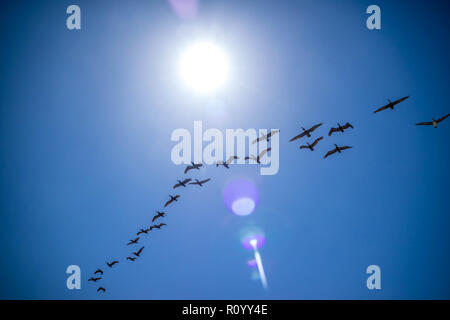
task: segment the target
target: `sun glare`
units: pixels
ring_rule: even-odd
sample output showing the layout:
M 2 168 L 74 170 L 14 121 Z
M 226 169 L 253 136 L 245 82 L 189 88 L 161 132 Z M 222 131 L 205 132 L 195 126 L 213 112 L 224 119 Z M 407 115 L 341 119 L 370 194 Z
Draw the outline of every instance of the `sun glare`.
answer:
M 199 42 L 188 48 L 181 57 L 180 68 L 181 76 L 186 85 L 199 92 L 210 92 L 217 89 L 223 85 L 227 78 L 229 69 L 227 57 L 219 47 L 207 42 Z

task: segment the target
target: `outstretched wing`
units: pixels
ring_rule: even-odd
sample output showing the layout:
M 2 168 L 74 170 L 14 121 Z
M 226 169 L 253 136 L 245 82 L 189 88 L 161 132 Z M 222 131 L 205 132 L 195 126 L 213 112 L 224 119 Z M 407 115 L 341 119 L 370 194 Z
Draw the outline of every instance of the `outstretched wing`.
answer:
M 374 111 L 374 114 L 378 112 L 382 111 L 388 108 L 389 108 L 390 104 L 386 104 L 388 105 L 383 105 L 385 106 L 381 107 L 378 109 Z
M 393 102 L 392 101 L 392 105 L 396 105 L 409 98 L 409 96 L 408 96 L 401 98 Z
M 272 130 L 267 136 L 267 138 L 269 138 L 278 133 L 279 133 L 280 130 Z
M 338 148 L 342 149 L 340 150 L 344 150 L 352 148 L 353 147 L 347 146 L 343 146 Z
M 203 184 L 206 183 L 212 179 L 210 178 L 207 179 L 199 182 L 201 183 L 199 184 Z
M 175 189 L 181 186 L 181 183 L 178 183 L 174 185 L 173 188 L 174 189 Z
M 264 134 L 262 136 L 256 139 L 251 143 L 254 144 L 265 139 L 267 139 L 268 135 Z
M 344 129 L 352 128 L 353 130 L 353 126 L 348 122 L 343 126 L 343 130 Z
M 310 133 L 312 132 L 322 125 L 324 123 L 320 123 L 318 124 L 317 124 L 308 130 Z
M 439 123 L 440 122 L 444 120 L 448 117 L 450 116 L 450 114 L 448 114 L 444 116 L 436 121 L 437 122 Z
M 416 125 L 433 125 L 433 123 L 431 122 L 419 122 L 421 123 L 416 123 Z
M 329 136 L 331 136 L 333 133 L 338 131 L 338 129 L 333 127 L 332 127 L 329 132 L 328 135 Z
M 266 149 L 261 152 L 258 157 L 260 160 L 267 152 L 271 151 L 271 147 L 270 147 Z
M 189 179 L 185 179 L 183 182 L 183 184 L 185 184 L 191 181 L 193 179 L 187 178 Z
M 338 149 L 334 149 L 329 151 L 328 151 L 326 155 L 323 157 L 324 159 L 333 154 L 338 151 L 336 150 Z
M 239 159 L 239 157 L 237 156 L 230 156 L 229 158 L 225 163 L 228 165 L 232 163 L 234 161 L 232 160 Z
M 187 166 L 184 172 L 185 174 L 190 170 L 194 168 L 193 166 Z
M 175 200 L 171 199 L 169 200 L 165 203 L 164 207 L 166 207 L 174 201 Z
M 306 145 L 302 145 L 301 144 L 300 149 L 308 149 L 310 148 Z
M 305 136 L 307 133 L 305 130 L 304 132 L 303 132 L 300 134 L 296 136 L 289 140 L 289 142 L 291 142 L 299 139 Z
M 312 146 L 314 146 L 312 147 L 316 146 L 319 141 L 323 139 L 323 136 L 322 136 L 318 138 L 313 142 Z

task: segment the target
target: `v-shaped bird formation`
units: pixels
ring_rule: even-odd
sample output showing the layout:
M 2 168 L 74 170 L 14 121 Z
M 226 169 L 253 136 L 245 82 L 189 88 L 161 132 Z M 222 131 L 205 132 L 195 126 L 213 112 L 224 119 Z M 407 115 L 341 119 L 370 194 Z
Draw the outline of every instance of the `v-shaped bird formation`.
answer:
M 140 228 L 136 234 L 137 237 L 130 240 L 125 245 L 132 246 L 140 244 L 143 236 L 148 234 L 152 231 L 167 226 L 166 222 L 152 225 L 147 228 Z M 210 178 L 202 180 L 189 178 L 177 180 L 177 183 L 173 185 L 172 189 L 182 189 L 186 188 L 190 185 L 195 185 L 202 187 L 212 179 Z M 324 124 L 320 122 L 307 129 L 301 127 L 302 131 L 288 141 L 293 142 L 305 137 L 311 138 L 315 131 Z M 329 128 L 328 136 L 330 137 L 334 134 L 344 133 L 349 129 L 354 129 L 353 125 L 347 121 L 343 126 L 338 122 L 336 127 Z M 351 149 L 353 146 L 340 145 L 334 144 L 334 147 L 326 152 L 323 157 L 325 159 L 335 154 L 340 154 L 345 150 Z M 381 111 L 389 109 L 393 110 L 399 104 L 410 97 L 406 96 L 391 102 L 388 98 L 389 103 L 375 110 L 375 114 Z M 305 144 L 300 145 L 299 149 L 306 149 L 313 152 L 318 145 L 325 137 L 321 136 L 310 142 L 305 142 Z M 259 165 L 262 157 L 272 150 L 270 146 L 256 155 L 251 154 L 245 157 L 245 160 L 255 160 Z M 138 250 L 132 252 L 125 257 L 127 261 L 134 262 L 142 256 L 145 246 L 141 246 Z M 432 126 L 436 129 L 438 124 L 445 120 L 450 114 L 448 114 L 436 120 L 433 117 L 432 121 L 416 123 L 419 126 Z M 274 135 L 279 133 L 281 130 L 273 130 L 267 134 L 264 134 L 252 142 L 254 144 L 263 141 L 270 142 L 270 138 Z M 95 283 L 102 280 L 104 275 L 104 270 L 98 268 L 87 281 Z M 239 156 L 231 156 L 225 161 L 217 161 L 216 167 L 222 166 L 228 170 L 235 159 L 239 159 Z M 184 169 L 184 175 L 191 171 L 197 171 L 204 166 L 202 163 L 197 163 L 192 162 Z M 179 201 L 182 195 L 176 194 L 174 195 L 169 195 L 169 199 L 164 204 L 164 208 L 168 208 L 172 204 Z M 167 213 L 166 211 L 160 211 L 156 210 L 156 214 L 151 219 L 152 223 L 165 217 Z M 116 264 L 119 264 L 119 260 L 106 261 L 107 269 L 113 269 Z M 106 292 L 105 287 L 99 286 L 97 292 Z

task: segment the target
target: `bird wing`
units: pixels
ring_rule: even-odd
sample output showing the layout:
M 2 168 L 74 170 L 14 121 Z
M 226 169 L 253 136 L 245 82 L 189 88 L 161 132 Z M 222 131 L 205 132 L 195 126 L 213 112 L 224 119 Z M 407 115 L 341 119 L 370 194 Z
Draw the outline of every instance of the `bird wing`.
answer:
M 144 246 L 140 248 L 138 252 L 140 254 L 144 248 Z
M 265 134 L 262 135 L 262 136 L 256 139 L 251 143 L 254 144 L 258 142 L 267 138 L 269 136 Z
M 196 181 L 194 182 L 188 183 L 192 185 L 200 184 L 200 183 Z
M 232 160 L 239 159 L 239 157 L 237 156 L 230 156 L 226 162 L 224 162 L 228 165 L 232 163 L 234 161 Z
M 310 148 L 306 145 L 302 145 L 301 144 L 300 149 L 307 149 Z
M 275 130 L 271 131 L 268 135 L 268 139 L 269 138 L 274 135 L 280 132 L 278 131 L 280 130 Z
M 343 126 L 343 130 L 344 129 L 352 128 L 353 130 L 353 126 L 348 122 Z
M 342 150 L 349 149 L 353 147 L 347 146 L 341 146 L 343 147 L 338 147 Z
M 262 158 L 267 152 L 271 151 L 271 147 L 268 148 L 264 150 L 259 154 L 258 158 Z
M 401 98 L 393 102 L 392 101 L 392 105 L 396 105 L 409 98 L 409 96 L 408 96 Z
M 333 154 L 338 151 L 336 150 L 338 149 L 334 149 L 329 151 L 328 151 L 326 155 L 325 154 L 324 159 Z
M 178 183 L 174 185 L 173 188 L 174 189 L 175 189 L 181 186 L 181 183 Z
M 291 142 L 301 138 L 307 134 L 307 132 L 305 131 L 303 132 L 289 140 L 289 142 Z
M 191 181 L 193 179 L 187 178 L 189 179 L 185 179 L 183 182 L 183 184 L 185 184 Z
M 444 120 L 448 117 L 450 116 L 450 114 L 448 114 L 444 116 L 436 121 L 437 122 L 439 123 L 440 122 Z
M 164 206 L 165 207 L 166 207 L 174 201 L 172 198 L 166 202 Z
M 201 181 L 200 180 L 200 184 L 202 184 L 206 183 L 211 180 L 209 177 L 208 179 Z
M 416 123 L 416 125 L 433 125 L 433 122 L 419 122 L 421 123 Z
M 184 172 L 185 174 L 190 170 L 194 168 L 193 166 L 187 166 Z
M 310 134 L 312 132 L 322 125 L 324 123 L 321 123 L 317 124 L 308 130 Z
M 323 136 L 322 136 L 318 138 L 313 142 L 312 146 L 315 147 L 313 146 L 317 145 L 318 142 L 323 139 Z
M 332 127 L 329 132 L 328 135 L 329 136 L 333 135 L 331 134 L 338 131 L 338 129 L 333 127 Z
M 378 109 L 374 111 L 374 114 L 378 112 L 382 111 L 390 107 L 388 106 L 391 104 L 386 104 L 388 105 L 383 105 L 385 106 L 381 107 Z

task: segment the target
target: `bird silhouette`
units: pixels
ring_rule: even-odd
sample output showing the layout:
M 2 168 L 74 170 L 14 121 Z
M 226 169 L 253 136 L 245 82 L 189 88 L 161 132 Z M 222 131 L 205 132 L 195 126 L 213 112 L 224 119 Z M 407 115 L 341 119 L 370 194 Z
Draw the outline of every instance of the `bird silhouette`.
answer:
M 98 277 L 96 278 L 92 277 L 87 280 L 90 281 L 96 282 L 101 279 L 102 279 L 102 277 Z
M 320 123 L 315 125 L 314 126 L 307 130 L 302 127 L 300 128 L 304 131 L 291 139 L 288 141 L 291 142 L 297 140 L 305 136 L 310 137 L 311 137 L 311 133 L 323 124 L 324 123 Z
M 141 234 L 146 234 L 151 230 L 149 229 L 145 229 L 141 228 L 137 233 L 136 235 L 139 236 Z
M 301 144 L 300 149 L 311 149 L 309 150 L 314 151 L 314 147 L 318 144 L 317 143 L 323 139 L 323 136 L 322 136 L 318 138 L 311 144 L 310 145 L 307 141 L 306 145 L 302 145 Z
M 272 130 L 271 132 L 267 134 L 263 134 L 263 135 L 252 142 L 252 144 L 254 144 L 260 141 L 264 140 L 269 141 L 272 136 L 278 133 L 279 133 L 280 130 Z
M 186 184 L 193 179 L 184 179 L 183 181 L 177 180 L 179 182 L 173 186 L 173 189 L 175 189 L 181 186 L 186 187 Z
M 101 273 L 99 274 L 103 275 L 103 271 L 102 270 L 98 268 L 94 273 L 94 274 Z
M 394 106 L 395 106 L 405 100 L 409 98 L 409 96 L 408 96 L 401 98 L 392 102 L 392 101 L 388 99 L 388 101 L 389 103 L 378 109 L 373 112 L 376 113 L 384 110 L 390 108 L 392 110 L 394 110 Z
M 137 237 L 137 238 L 133 240 L 129 240 L 128 244 L 126 245 L 137 244 L 140 238 L 141 237 Z
M 220 160 L 216 163 L 216 167 L 218 167 L 220 165 L 224 166 L 225 168 L 229 169 L 229 165 L 234 161 L 232 160 L 239 159 L 239 157 L 237 156 L 230 156 L 226 162 L 224 162 Z
M 254 155 L 250 154 L 250 155 L 245 157 L 245 160 L 249 160 L 250 159 L 255 161 L 259 164 L 260 164 L 260 160 L 264 155 L 270 151 L 271 151 L 271 147 L 268 148 L 264 150 L 258 155 L 255 157 Z
M 434 128 L 437 128 L 437 124 L 442 121 L 446 119 L 446 118 L 450 116 L 450 114 L 448 114 L 446 115 L 441 118 L 437 120 L 433 119 L 432 120 L 431 122 L 422 122 L 415 124 L 418 125 L 433 125 Z
M 175 201 L 179 201 L 177 199 L 181 196 L 179 195 L 174 195 L 176 196 L 169 195 L 171 199 L 166 202 L 164 206 L 165 207 L 166 207 L 170 204 Z
M 97 292 L 101 292 L 100 291 L 104 292 L 107 290 L 105 288 L 101 287 L 100 286 L 97 290 Z
M 353 126 L 348 122 L 343 126 L 342 126 L 338 123 L 337 122 L 338 127 L 336 128 L 332 127 L 327 135 L 330 136 L 335 132 L 340 132 L 344 133 L 344 129 L 345 130 L 349 128 L 352 128 L 353 130 Z
M 110 263 L 108 262 L 105 263 L 108 265 L 108 267 L 112 268 L 115 264 L 119 263 L 119 261 L 114 261 Z
M 138 257 L 139 257 L 142 252 L 142 251 L 144 248 L 144 246 L 140 248 L 137 252 L 133 252 L 134 255 Z
M 189 171 L 193 169 L 201 170 L 200 169 L 201 166 L 202 168 L 203 164 L 199 163 L 201 164 L 196 164 L 193 162 L 191 162 L 192 165 L 187 166 L 184 172 L 185 174 Z
M 163 223 L 158 224 L 160 225 L 153 225 L 153 227 L 159 229 L 163 226 L 167 226 L 167 224 Z
M 188 184 L 203 186 L 203 184 L 204 184 L 211 180 L 209 177 L 208 179 L 207 179 L 200 181 L 197 179 L 195 179 L 195 182 L 192 182 Z
M 136 257 L 127 257 L 126 259 L 132 261 L 133 263 L 136 259 Z
M 333 154 L 337 152 L 340 153 L 341 153 L 343 149 L 344 150 L 352 148 L 353 147 L 348 146 L 344 146 L 340 147 L 335 144 L 335 148 L 327 152 L 323 158 L 324 158 L 324 159 Z
M 152 219 L 152 223 L 153 222 L 157 219 L 161 217 L 165 217 L 163 216 L 167 213 L 163 212 L 155 211 L 157 212 L 157 216 L 156 214 Z

